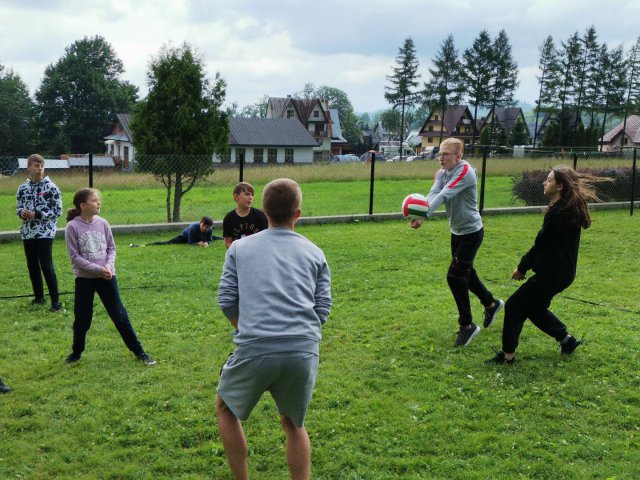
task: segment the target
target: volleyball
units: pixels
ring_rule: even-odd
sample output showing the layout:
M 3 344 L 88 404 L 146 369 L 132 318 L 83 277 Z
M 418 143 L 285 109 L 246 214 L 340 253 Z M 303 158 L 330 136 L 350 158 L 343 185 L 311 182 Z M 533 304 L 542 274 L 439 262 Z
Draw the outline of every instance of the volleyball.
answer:
M 427 218 L 429 210 L 429 204 L 426 197 L 423 195 L 418 193 L 414 193 L 407 196 L 402 203 L 402 212 L 405 218 L 410 219 L 423 219 Z

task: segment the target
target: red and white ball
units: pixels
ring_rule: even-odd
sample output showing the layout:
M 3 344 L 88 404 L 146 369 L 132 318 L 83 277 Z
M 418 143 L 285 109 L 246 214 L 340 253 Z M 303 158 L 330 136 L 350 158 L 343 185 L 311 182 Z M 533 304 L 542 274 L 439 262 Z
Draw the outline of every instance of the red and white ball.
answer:
M 426 197 L 423 195 L 418 193 L 414 193 L 407 196 L 402 203 L 402 212 L 405 218 L 410 219 L 426 219 L 429 211 L 429 204 Z

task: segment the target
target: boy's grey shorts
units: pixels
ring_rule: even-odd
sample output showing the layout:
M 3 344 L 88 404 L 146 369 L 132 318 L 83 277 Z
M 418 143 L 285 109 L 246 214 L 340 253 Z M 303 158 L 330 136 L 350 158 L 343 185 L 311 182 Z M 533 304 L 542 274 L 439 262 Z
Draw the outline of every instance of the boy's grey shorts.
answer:
M 278 355 L 247 358 L 236 358 L 233 354 L 229 356 L 222 369 L 220 381 L 217 390 L 218 394 L 234 415 L 241 420 L 246 420 L 265 391 L 269 391 L 274 399 L 280 415 L 288 418 L 298 427 L 303 427 L 305 415 L 311 399 L 317 376 L 319 356 L 309 353 L 303 353 L 292 356 Z

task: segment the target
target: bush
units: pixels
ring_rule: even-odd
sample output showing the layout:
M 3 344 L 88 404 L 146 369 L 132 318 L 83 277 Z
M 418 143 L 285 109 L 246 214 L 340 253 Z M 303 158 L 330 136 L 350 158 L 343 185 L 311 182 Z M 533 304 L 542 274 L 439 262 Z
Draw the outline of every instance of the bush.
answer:
M 599 198 L 604 202 L 629 201 L 631 197 L 632 169 L 629 167 L 606 167 L 604 168 L 592 168 L 578 169 L 578 171 L 591 174 L 600 177 L 607 177 L 613 179 L 613 182 L 606 181 L 595 183 Z M 513 177 L 514 184 L 512 190 L 512 194 L 514 198 L 524 201 L 526 205 L 542 205 L 547 203 L 548 201 L 544 195 L 542 185 L 548 175 L 549 170 L 535 170 L 523 172 L 520 177 Z M 635 177 L 635 189 L 634 200 L 640 200 L 640 176 L 636 170 Z

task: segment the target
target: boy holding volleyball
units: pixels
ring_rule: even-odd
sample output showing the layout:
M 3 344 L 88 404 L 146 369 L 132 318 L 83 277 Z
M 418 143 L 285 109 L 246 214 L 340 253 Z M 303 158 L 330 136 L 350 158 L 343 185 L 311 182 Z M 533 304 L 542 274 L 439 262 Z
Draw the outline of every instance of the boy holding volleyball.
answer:
M 286 439 L 286 455 L 291 479 L 309 479 L 311 466 L 309 437 L 304 426 L 304 420 L 317 376 L 319 344 L 322 330 L 331 308 L 331 281 L 329 268 L 323 251 L 304 237 L 294 232 L 294 226 L 299 216 L 302 196 L 299 185 L 291 179 L 278 179 L 268 183 L 263 192 L 263 207 L 268 219 L 268 229 L 233 242 L 228 249 L 218 290 L 218 303 L 223 313 L 239 331 L 233 340 L 237 347 L 222 367 L 216 404 L 219 431 L 234 479 L 248 479 L 248 472 L 246 439 L 240 420 L 246 420 L 265 391 L 269 391 L 277 406 Z
M 447 274 L 447 281 L 457 306 L 459 314 L 459 331 L 455 340 L 454 346 L 467 346 L 480 331 L 480 327 L 473 323 L 469 294 L 469 290 L 478 297 L 485 309 L 483 325 L 486 329 L 491 325 L 504 305 L 503 301 L 495 298 L 482 283 L 473 266 L 473 262 L 484 237 L 483 223 L 477 207 L 477 178 L 475 169 L 467 162 L 462 160 L 463 144 L 459 139 L 449 138 L 442 142 L 438 156 L 441 168 L 437 173 L 432 187 L 427 197 L 429 205 L 429 216 L 444 202 L 451 232 L 451 249 L 452 259 Z M 411 228 L 420 228 L 425 219 L 410 219 Z

